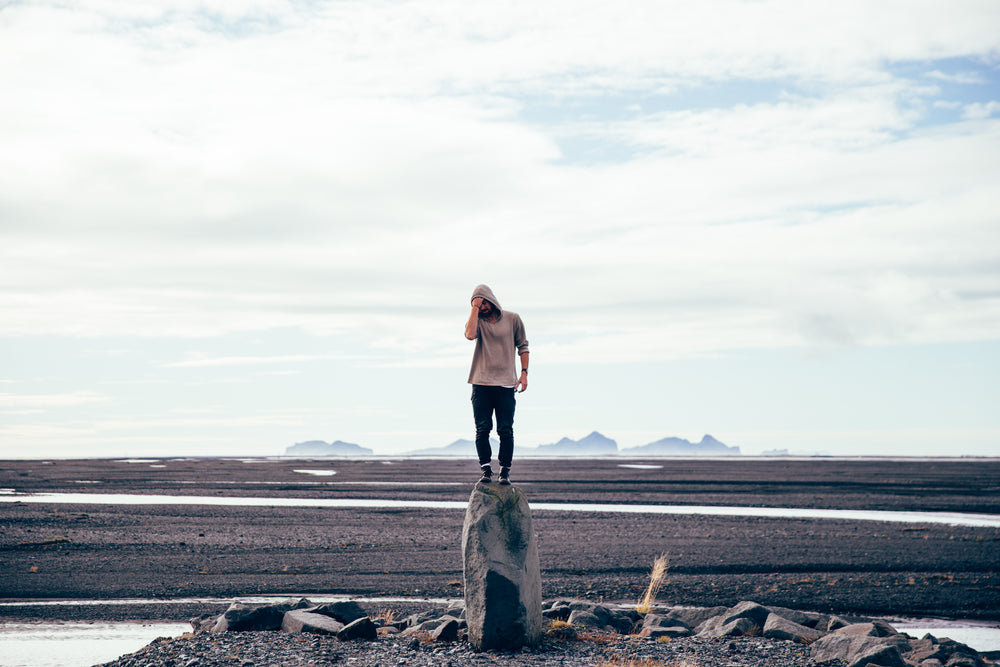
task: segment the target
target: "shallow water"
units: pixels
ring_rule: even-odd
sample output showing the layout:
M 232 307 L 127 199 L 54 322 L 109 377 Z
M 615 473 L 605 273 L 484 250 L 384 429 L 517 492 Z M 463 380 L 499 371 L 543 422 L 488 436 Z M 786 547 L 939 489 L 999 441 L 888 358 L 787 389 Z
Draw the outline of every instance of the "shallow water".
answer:
M 87 667 L 111 661 L 123 655 L 137 651 L 159 637 L 176 637 L 191 630 L 190 624 L 184 623 L 56 623 L 25 624 L 21 623 L 0 623 L 0 665 L 7 667 Z
M 944 512 L 894 511 L 723 506 L 598 504 L 579 503 L 536 503 L 532 505 L 532 511 L 573 511 L 597 513 L 625 513 L 779 518 L 788 519 L 820 519 L 937 524 L 971 527 L 1000 528 L 1000 515 L 972 514 Z M 285 498 L 190 496 L 127 494 L 54 493 L 32 494 L 20 494 L 11 489 L 0 489 L 0 502 L 118 505 L 191 505 L 269 507 L 389 508 L 409 508 L 463 510 L 467 508 L 467 502 L 334 498 Z
M 914 637 L 920 638 L 929 633 L 938 639 L 949 638 L 964 644 L 980 652 L 987 652 L 1000 651 L 1000 624 L 987 622 L 932 619 L 912 619 L 898 620 L 888 619 L 889 623 L 899 631 Z

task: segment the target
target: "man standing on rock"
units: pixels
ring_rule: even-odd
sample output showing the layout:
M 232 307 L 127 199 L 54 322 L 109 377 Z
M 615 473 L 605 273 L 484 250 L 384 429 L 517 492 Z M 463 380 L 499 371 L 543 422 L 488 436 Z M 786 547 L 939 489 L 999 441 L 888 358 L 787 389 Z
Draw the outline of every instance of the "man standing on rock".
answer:
M 527 390 L 529 349 L 523 322 L 517 313 L 502 310 L 497 299 L 488 285 L 479 285 L 473 292 L 471 304 L 472 310 L 465 327 L 465 337 L 476 342 L 468 383 L 472 384 L 472 401 L 476 431 L 476 449 L 482 472 L 481 482 L 488 483 L 492 481 L 492 451 L 489 439 L 495 413 L 499 444 L 498 461 L 500 465 L 499 484 L 510 484 L 509 474 L 513 451 L 513 423 L 515 408 L 515 394 Z M 515 375 L 516 355 L 520 361 L 520 375 Z

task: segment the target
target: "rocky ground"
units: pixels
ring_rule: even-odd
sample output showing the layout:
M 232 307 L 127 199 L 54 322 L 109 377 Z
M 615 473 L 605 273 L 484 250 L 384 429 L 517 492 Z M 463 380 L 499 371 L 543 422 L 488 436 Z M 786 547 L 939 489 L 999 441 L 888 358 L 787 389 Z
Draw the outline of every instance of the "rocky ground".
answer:
M 473 651 L 465 636 L 464 611 L 459 603 L 399 618 L 384 609 L 373 615 L 357 603 L 348 601 L 318 606 L 304 599 L 290 599 L 262 606 L 235 604 L 222 616 L 191 619 L 196 633 L 175 639 L 164 638 L 106 665 L 110 667 L 195 667 L 213 665 L 408 665 L 596 665 L 646 667 L 721 665 L 728 667 L 788 667 L 801 665 L 911 667 L 988 667 L 995 663 L 961 643 L 928 635 L 922 638 L 908 637 L 883 621 L 764 607 L 750 601 L 731 607 L 702 608 L 656 606 L 639 611 L 633 606 L 604 605 L 580 600 L 550 600 L 543 605 L 547 631 L 539 643 L 512 651 Z
M 0 517 L 0 620 L 177 620 L 223 610 L 230 599 L 255 595 L 309 595 L 462 597 L 461 509 L 353 509 L 211 506 L 1 503 Z M 645 589 L 653 559 L 668 553 L 669 571 L 658 599 L 675 604 L 732 606 L 742 600 L 831 613 L 1000 619 L 1000 530 L 914 523 L 552 511 L 534 511 L 545 596 L 633 602 Z M 533 502 L 717 505 L 1000 513 L 1000 462 L 989 460 L 773 460 L 518 460 L 514 480 Z M 293 498 L 366 498 L 466 502 L 477 475 L 474 463 L 455 460 L 387 461 L 189 459 L 153 461 L 11 461 L 0 463 L 0 488 L 10 492 L 106 493 Z M 656 660 L 691 660 L 704 664 L 750 664 L 758 643 L 748 640 L 718 643 L 687 638 L 693 650 L 710 651 L 722 662 L 665 656 Z M 41 599 L 109 600 L 118 598 L 190 598 L 184 604 L 64 605 L 41 607 L 21 603 Z M 344 647 L 313 639 L 268 637 L 268 644 L 300 647 L 303 665 L 312 651 L 343 653 Z M 439 647 L 414 649 L 380 645 L 414 664 L 447 663 Z M 252 638 L 196 639 L 189 646 L 241 654 Z M 607 645 L 573 645 L 572 651 L 593 652 L 565 664 L 595 664 Z M 542 646 L 531 660 L 556 659 L 561 649 Z M 679 650 L 674 642 L 646 647 L 654 651 Z M 352 664 L 377 664 L 352 653 Z M 452 663 L 474 663 L 469 655 Z M 614 642 L 622 652 L 632 644 Z
M 312 595 L 462 597 L 461 509 L 354 509 L 154 505 L 150 506 L 38 504 L 0 502 L 0 598 L 8 602 L 44 598 L 80 599 L 214 597 L 297 594 Z M 544 595 L 629 602 L 644 591 L 653 559 L 666 552 L 670 569 L 660 597 L 676 604 L 731 605 L 741 600 L 839 613 L 955 616 L 1000 619 L 1000 533 L 997 529 L 860 521 L 535 511 Z M 775 460 L 518 461 L 515 479 L 534 505 L 542 502 L 722 505 L 1000 513 L 1000 462 L 993 460 Z M 0 463 L 0 488 L 22 492 L 68 492 L 221 496 L 356 498 L 467 501 L 477 473 L 468 461 L 340 461 L 196 459 L 137 462 L 94 461 L 21 461 Z M 52 618 L 55 613 L 74 619 L 175 618 L 218 610 L 219 602 L 179 605 L 39 608 L 0 605 L 0 618 Z M 621 464 L 663 466 L 651 469 L 623 468 Z M 335 471 L 333 476 L 319 476 L 302 470 Z
M 177 640 L 155 642 L 142 651 L 107 664 L 111 667 L 205 667 L 219 665 L 254 667 L 269 665 L 348 665 L 352 667 L 374 667 L 398 665 L 533 667 L 561 667 L 575 665 L 704 667 L 725 665 L 731 667 L 796 667 L 809 664 L 808 648 L 791 643 L 757 638 L 720 639 L 684 638 L 668 642 L 618 637 L 596 637 L 585 640 L 546 639 L 537 647 L 509 653 L 474 653 L 466 642 L 451 644 L 423 643 L 419 641 L 386 639 L 375 642 L 340 642 L 333 638 L 266 632 L 251 632 L 218 636 L 204 635 Z

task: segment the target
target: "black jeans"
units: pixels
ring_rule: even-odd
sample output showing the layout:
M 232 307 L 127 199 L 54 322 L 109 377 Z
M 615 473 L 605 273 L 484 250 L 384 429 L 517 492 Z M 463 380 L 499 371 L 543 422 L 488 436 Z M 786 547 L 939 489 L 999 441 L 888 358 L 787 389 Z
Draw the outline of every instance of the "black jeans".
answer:
M 501 467 L 511 467 L 513 448 L 513 423 L 515 408 L 515 389 L 496 386 L 473 385 L 471 399 L 473 408 L 476 430 L 475 443 L 480 466 L 489 465 L 492 457 L 492 452 L 489 436 L 493 426 L 493 414 L 496 414 L 496 427 L 499 440 L 498 460 Z

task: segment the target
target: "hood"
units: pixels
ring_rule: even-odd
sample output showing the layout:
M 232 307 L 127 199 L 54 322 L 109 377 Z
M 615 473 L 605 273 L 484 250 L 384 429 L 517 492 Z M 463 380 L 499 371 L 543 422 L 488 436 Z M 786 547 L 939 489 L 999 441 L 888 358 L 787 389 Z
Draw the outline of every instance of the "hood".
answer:
M 475 289 L 470 300 L 480 297 L 494 305 L 498 311 L 502 314 L 503 310 L 490 287 L 484 284 L 480 284 Z

